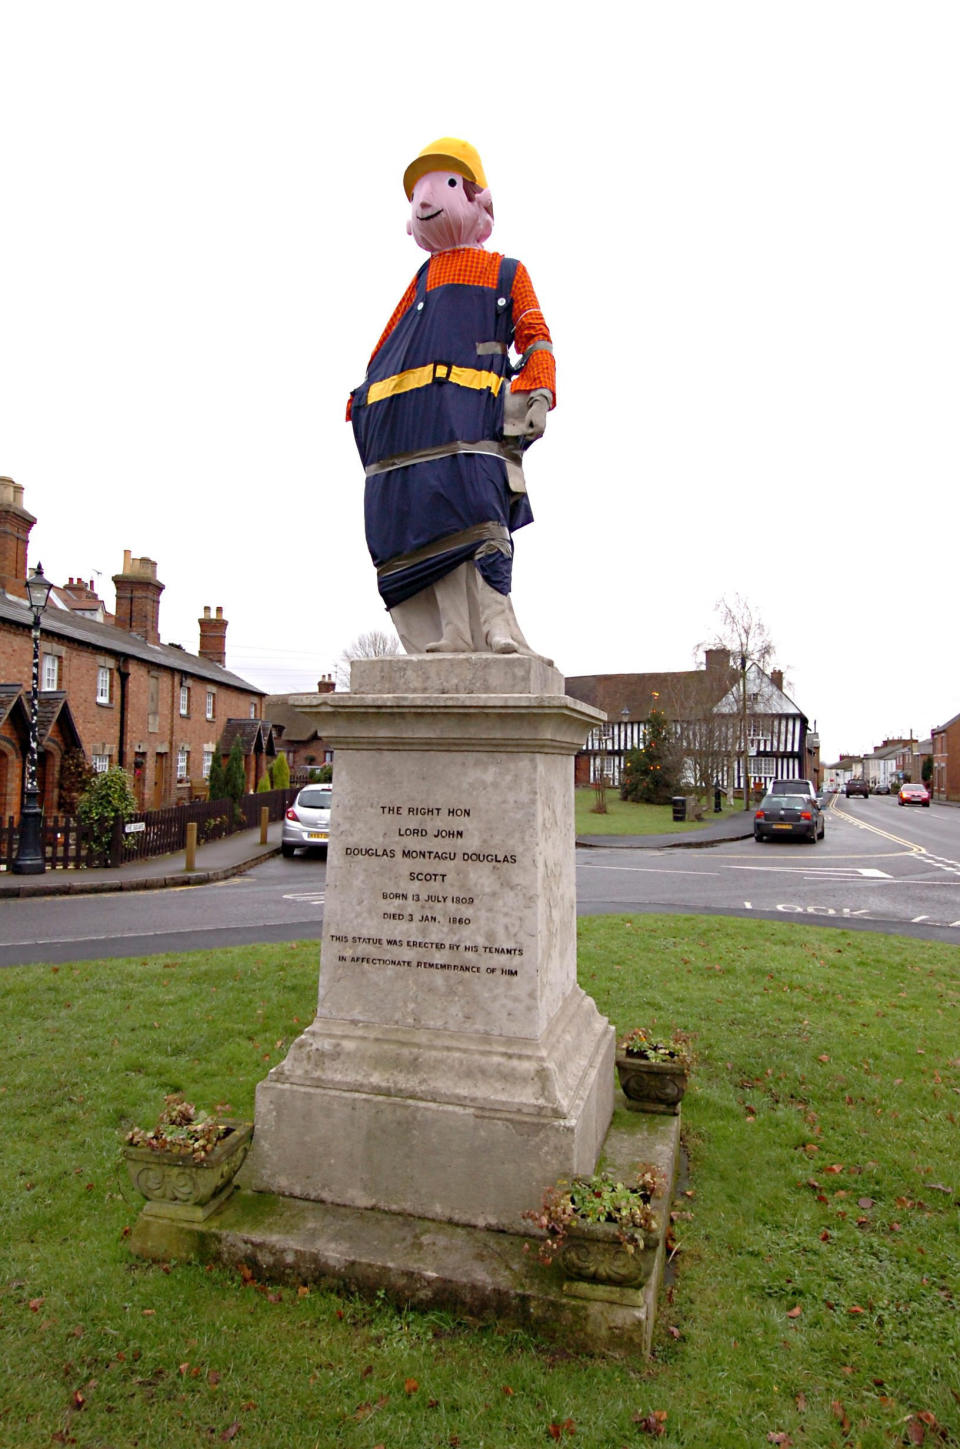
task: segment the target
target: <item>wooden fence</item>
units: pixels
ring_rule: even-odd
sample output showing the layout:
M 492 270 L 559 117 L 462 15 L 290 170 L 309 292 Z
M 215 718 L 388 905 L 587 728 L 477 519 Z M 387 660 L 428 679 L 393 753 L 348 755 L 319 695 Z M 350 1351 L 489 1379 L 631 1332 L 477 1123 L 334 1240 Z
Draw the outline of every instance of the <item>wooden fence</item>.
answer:
M 187 823 L 196 821 L 198 844 L 222 838 L 238 830 L 255 828 L 259 825 L 261 808 L 267 807 L 270 820 L 279 820 L 298 793 L 292 788 L 255 793 L 240 797 L 237 820 L 231 799 L 194 802 L 141 813 L 116 822 L 108 852 L 98 858 L 85 829 L 72 817 L 44 817 L 43 828 L 46 869 L 84 869 L 99 866 L 115 867 L 124 863 L 177 852 L 185 848 Z M 9 870 L 17 852 L 18 828 L 11 816 L 5 825 L 0 822 L 0 869 Z

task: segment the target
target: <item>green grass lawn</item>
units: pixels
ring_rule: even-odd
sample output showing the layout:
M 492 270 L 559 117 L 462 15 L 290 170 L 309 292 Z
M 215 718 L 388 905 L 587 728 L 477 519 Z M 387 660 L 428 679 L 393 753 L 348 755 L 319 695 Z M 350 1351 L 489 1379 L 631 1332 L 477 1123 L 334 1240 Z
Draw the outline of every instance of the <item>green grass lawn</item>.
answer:
M 581 981 L 620 1030 L 640 1023 L 691 1030 L 698 1059 L 683 1113 L 690 1172 L 677 1203 L 675 1275 L 662 1301 L 652 1362 L 615 1363 L 576 1357 L 518 1334 L 308 1289 L 277 1288 L 190 1264 L 152 1265 L 130 1258 L 126 1238 L 140 1206 L 120 1170 L 118 1141 L 131 1121 L 152 1122 L 165 1092 L 181 1090 L 197 1103 L 250 1115 L 255 1085 L 312 1015 L 316 994 L 316 946 L 283 946 L 5 970 L 0 978 L 6 1028 L 0 1090 L 0 1447 L 18 1449 L 67 1443 L 98 1449 L 156 1449 L 230 1442 L 265 1449 L 444 1449 L 514 1449 L 557 1442 L 603 1449 L 646 1444 L 721 1449 L 778 1444 L 814 1448 L 960 1444 L 960 1030 L 960 969 L 956 948 L 876 935 L 750 921 L 645 916 L 596 918 L 581 923 Z
M 640 835 L 693 832 L 721 817 L 714 814 L 711 800 L 704 805 L 704 818 L 702 822 L 689 821 L 673 822 L 671 805 L 653 805 L 623 801 L 619 797 L 618 791 L 612 788 L 606 791 L 606 814 L 593 813 L 596 797 L 592 787 L 578 787 L 575 791 L 575 829 L 577 835 Z M 738 803 L 732 812 L 727 805 L 724 797 L 723 815 L 742 812 L 742 803 Z

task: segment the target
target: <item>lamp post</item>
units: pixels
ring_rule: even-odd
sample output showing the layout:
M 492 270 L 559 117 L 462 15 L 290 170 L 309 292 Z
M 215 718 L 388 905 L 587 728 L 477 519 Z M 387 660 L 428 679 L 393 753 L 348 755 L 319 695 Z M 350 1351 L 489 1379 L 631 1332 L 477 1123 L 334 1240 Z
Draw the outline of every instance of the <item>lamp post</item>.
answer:
M 39 803 L 37 785 L 40 618 L 47 603 L 52 584 L 44 576 L 40 563 L 26 581 L 29 603 L 33 613 L 32 636 L 33 649 L 30 728 L 24 792 L 19 825 L 17 853 L 11 868 L 13 873 L 24 874 L 44 873 L 45 869 L 42 829 L 42 809 Z
M 743 790 L 743 805 L 744 811 L 750 811 L 749 741 L 748 734 L 747 666 L 748 662 L 746 655 L 741 653 L 740 658 L 742 750 Z

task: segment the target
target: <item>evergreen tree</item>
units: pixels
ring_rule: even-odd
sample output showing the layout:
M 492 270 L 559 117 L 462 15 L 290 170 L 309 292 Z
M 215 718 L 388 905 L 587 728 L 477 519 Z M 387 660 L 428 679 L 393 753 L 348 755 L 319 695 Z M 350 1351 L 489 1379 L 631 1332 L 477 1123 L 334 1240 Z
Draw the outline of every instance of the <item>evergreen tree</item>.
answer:
M 224 785 L 226 796 L 233 801 L 235 818 L 239 819 L 240 814 L 239 801 L 246 791 L 246 782 L 244 758 L 239 736 L 234 739 L 227 762 Z
M 645 723 L 645 743 L 642 748 L 628 751 L 625 758 L 620 798 L 631 801 L 661 804 L 669 802 L 679 786 L 682 764 L 671 724 L 662 710 L 654 709 Z
M 273 789 L 287 789 L 290 784 L 290 770 L 285 754 L 279 753 L 273 763 L 269 771 Z
M 217 800 L 226 798 L 227 793 L 226 789 L 224 768 L 219 750 L 215 750 L 208 778 L 208 800 Z
M 257 786 L 257 793 L 267 793 L 271 791 L 272 787 L 269 771 L 266 771 L 261 777 Z

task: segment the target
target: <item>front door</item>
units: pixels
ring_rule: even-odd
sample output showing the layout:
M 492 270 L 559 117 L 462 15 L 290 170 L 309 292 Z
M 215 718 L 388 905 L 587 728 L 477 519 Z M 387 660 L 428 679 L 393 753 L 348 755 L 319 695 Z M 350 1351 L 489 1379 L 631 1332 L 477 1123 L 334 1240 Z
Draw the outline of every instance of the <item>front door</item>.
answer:
M 168 754 L 158 752 L 155 756 L 155 768 L 153 802 L 153 808 L 162 808 L 166 800 L 166 796 L 168 772 Z

